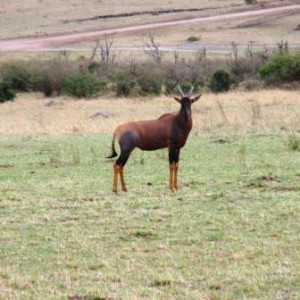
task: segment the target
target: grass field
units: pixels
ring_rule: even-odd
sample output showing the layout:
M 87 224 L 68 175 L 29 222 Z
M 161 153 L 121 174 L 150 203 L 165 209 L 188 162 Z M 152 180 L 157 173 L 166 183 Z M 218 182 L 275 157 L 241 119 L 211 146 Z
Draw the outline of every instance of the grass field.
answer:
M 118 123 L 126 120 L 158 116 L 163 112 L 176 110 L 176 103 L 168 98 L 142 100 L 116 99 L 85 101 L 73 101 L 69 99 L 54 99 L 51 105 L 37 95 L 19 95 L 18 102 L 1 104 L 0 119 L 0 299 L 223 299 L 300 299 L 300 258 L 299 247 L 300 189 L 299 94 L 295 92 L 273 91 L 262 91 L 250 93 L 230 93 L 216 96 L 205 93 L 202 101 L 194 105 L 195 126 L 187 144 L 182 151 L 179 175 L 180 190 L 173 194 L 168 190 L 168 164 L 166 151 L 147 152 L 135 151 L 126 166 L 126 177 L 129 193 L 112 194 L 112 163 L 104 158 L 109 151 L 112 129 Z M 106 113 L 107 118 L 90 118 L 98 112 Z
M 126 172 L 129 190 L 128 194 L 114 195 L 111 191 L 112 163 L 103 160 L 109 140 L 102 135 L 66 136 L 56 137 L 19 138 L 2 137 L 0 145 L 1 150 L 0 167 L 1 244 L 0 299 L 66 299 L 71 296 L 84 296 L 90 299 L 298 299 L 300 288 L 299 222 L 300 214 L 299 200 L 300 158 L 299 152 L 290 151 L 281 136 L 254 136 L 232 137 L 224 144 L 212 139 L 193 136 L 182 153 L 180 176 L 180 192 L 172 194 L 167 190 L 168 175 L 167 154 L 162 151 L 151 153 L 136 152 L 131 158 Z

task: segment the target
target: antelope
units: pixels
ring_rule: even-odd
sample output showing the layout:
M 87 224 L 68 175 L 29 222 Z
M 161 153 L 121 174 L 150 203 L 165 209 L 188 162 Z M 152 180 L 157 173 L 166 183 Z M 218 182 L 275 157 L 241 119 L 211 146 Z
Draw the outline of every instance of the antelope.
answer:
M 192 120 L 191 105 L 201 97 L 201 94 L 192 98 L 192 94 L 194 88 L 192 84 L 188 95 L 184 94 L 180 86 L 177 84 L 177 88 L 182 98 L 174 97 L 174 98 L 180 105 L 180 109 L 177 114 L 169 113 L 164 114 L 157 119 L 153 120 L 130 122 L 118 126 L 115 130 L 112 141 L 112 153 L 106 158 L 114 158 L 118 155 L 115 149 L 115 139 L 117 139 L 120 147 L 121 152 L 114 165 L 113 188 L 113 192 L 117 193 L 118 175 L 120 176 L 122 191 L 126 192 L 127 190 L 124 178 L 123 169 L 130 155 L 135 148 L 147 151 L 157 150 L 163 148 L 168 148 L 170 176 L 169 186 L 172 193 L 178 189 L 177 175 L 179 167 L 179 158 L 180 150 L 185 144 L 192 127 Z

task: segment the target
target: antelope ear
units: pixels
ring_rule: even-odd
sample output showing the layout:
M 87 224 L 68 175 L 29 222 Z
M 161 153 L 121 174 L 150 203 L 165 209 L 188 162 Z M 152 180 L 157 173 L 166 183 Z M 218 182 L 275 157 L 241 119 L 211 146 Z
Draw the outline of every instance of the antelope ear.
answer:
M 181 99 L 176 97 L 173 98 L 178 102 L 181 103 Z
M 199 100 L 202 95 L 201 94 L 191 99 L 191 103 L 193 103 Z

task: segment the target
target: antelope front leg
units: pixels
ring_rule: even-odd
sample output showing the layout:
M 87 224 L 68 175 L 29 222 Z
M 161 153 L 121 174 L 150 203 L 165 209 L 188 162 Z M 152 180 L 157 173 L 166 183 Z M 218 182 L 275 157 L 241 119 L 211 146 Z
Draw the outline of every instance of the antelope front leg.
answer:
M 178 167 L 179 155 L 180 152 L 179 149 L 175 148 L 170 148 L 169 151 L 169 155 L 170 173 L 170 188 L 172 192 L 176 191 L 178 187 L 177 180 Z
M 170 189 L 173 193 L 175 191 L 174 188 L 174 176 L 175 164 L 173 161 L 170 165 Z
M 175 163 L 174 174 L 174 181 L 173 185 L 175 190 L 178 190 L 178 182 L 177 178 L 179 166 L 179 163 L 177 162 Z

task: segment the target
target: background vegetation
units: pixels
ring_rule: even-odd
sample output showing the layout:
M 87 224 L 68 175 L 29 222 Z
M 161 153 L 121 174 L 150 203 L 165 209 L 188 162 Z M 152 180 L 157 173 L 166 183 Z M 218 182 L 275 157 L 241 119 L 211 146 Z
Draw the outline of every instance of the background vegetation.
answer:
M 57 96 L 62 94 L 88 98 L 95 97 L 104 92 L 114 92 L 117 96 L 158 95 L 163 92 L 172 93 L 176 84 L 186 85 L 193 83 L 197 90 L 205 90 L 209 89 L 215 92 L 227 91 L 240 86 L 247 89 L 258 88 L 263 85 L 272 86 L 294 82 L 296 84 L 300 79 L 300 57 L 297 52 L 289 53 L 288 48 L 284 52 L 280 49 L 271 56 L 264 53 L 249 53 L 245 56 L 234 55 L 231 59 L 207 59 L 204 53 L 188 60 L 175 56 L 174 61 L 168 60 L 163 60 L 162 53 L 152 50 L 146 54 L 150 57 L 149 62 L 123 61 L 108 53 L 103 57 L 103 52 L 99 60 L 96 55 L 90 59 L 81 58 L 74 60 L 65 55 L 42 61 L 36 60 L 18 60 L 6 61 L 0 65 L 0 80 L 16 92 L 41 91 L 46 96 Z M 254 82 L 261 82 L 260 86 Z

